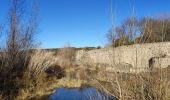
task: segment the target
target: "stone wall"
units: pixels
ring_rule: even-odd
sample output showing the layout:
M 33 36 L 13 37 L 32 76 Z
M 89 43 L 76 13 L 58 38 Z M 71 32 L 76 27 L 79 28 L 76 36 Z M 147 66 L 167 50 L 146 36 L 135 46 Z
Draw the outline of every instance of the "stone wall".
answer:
M 161 68 L 165 68 L 170 67 L 170 57 L 164 57 L 160 58 L 162 57 L 159 58 L 155 57 L 157 58 L 153 58 L 152 61 L 152 66 L 150 67 Z
M 158 63 L 161 63 L 170 62 L 170 59 L 162 59 L 163 61 L 154 60 L 157 62 L 152 65 L 151 60 L 151 59 L 156 58 L 165 58 L 170 57 L 170 42 L 161 42 L 159 43 L 153 43 L 139 44 L 124 46 L 122 46 L 114 48 L 105 48 L 86 51 L 81 50 L 77 52 L 76 57 L 76 63 L 80 65 L 88 64 L 91 65 L 101 64 L 104 65 L 111 66 L 115 69 L 120 70 L 122 70 L 126 68 L 130 70 L 131 71 L 133 71 L 135 68 L 143 70 L 147 69 L 152 66 L 153 67 L 158 65 Z M 163 66 L 162 66 L 160 67 L 165 67 Z M 167 61 L 164 61 L 165 60 Z

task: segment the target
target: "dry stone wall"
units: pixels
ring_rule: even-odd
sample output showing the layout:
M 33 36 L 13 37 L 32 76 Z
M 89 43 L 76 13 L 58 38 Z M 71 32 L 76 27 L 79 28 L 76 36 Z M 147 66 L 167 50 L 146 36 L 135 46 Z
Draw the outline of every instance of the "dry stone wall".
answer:
M 77 52 L 76 57 L 76 63 L 80 65 L 88 64 L 89 65 L 96 65 L 98 64 L 105 65 L 113 67 L 112 69 L 116 69 L 120 71 L 126 69 L 132 72 L 133 72 L 134 69 L 143 70 L 145 70 L 152 66 L 152 67 L 156 66 L 161 65 L 161 67 L 166 67 L 162 65 L 164 65 L 168 66 L 167 64 L 169 64 L 170 60 L 169 58 L 170 56 L 170 42 L 162 42 L 158 43 L 137 44 L 125 46 L 122 46 L 114 48 L 106 48 L 98 49 L 87 51 L 81 50 Z M 152 62 L 153 58 L 158 58 L 156 59 L 155 61 L 157 62 Z M 167 62 L 169 63 L 165 64 L 161 64 L 159 63 L 164 63 Z M 162 61 L 158 60 L 157 60 L 159 58 Z M 165 60 L 167 61 L 164 61 Z

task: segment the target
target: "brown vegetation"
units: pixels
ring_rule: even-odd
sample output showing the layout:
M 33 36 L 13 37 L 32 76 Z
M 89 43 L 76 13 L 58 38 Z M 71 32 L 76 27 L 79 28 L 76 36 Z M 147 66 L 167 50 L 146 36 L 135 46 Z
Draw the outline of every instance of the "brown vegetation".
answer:
M 60 66 L 65 67 L 72 67 L 74 64 L 75 60 L 75 56 L 76 52 L 75 48 L 70 47 L 70 45 L 67 46 L 59 50 L 58 55 L 57 53 L 58 58 L 58 62 Z
M 85 84 L 92 85 L 121 100 L 165 100 L 170 99 L 170 79 L 169 74 L 170 70 L 168 68 L 164 69 L 155 69 L 155 71 L 148 72 L 144 73 L 135 73 L 131 74 L 114 72 L 107 72 L 104 68 L 100 68 L 91 61 L 85 63 L 86 66 L 77 66 L 75 63 L 75 58 L 76 52 L 75 48 L 71 48 L 70 46 L 66 46 L 65 48 L 61 49 L 57 52 L 57 58 L 55 58 L 53 53 L 40 50 L 32 50 L 37 45 L 34 41 L 34 36 L 36 32 L 36 28 L 38 27 L 37 20 L 36 16 L 31 16 L 27 20 L 23 20 L 24 13 L 23 0 L 13 0 L 10 12 L 9 19 L 9 26 L 7 26 L 8 31 L 3 31 L 0 26 L 0 31 L 4 34 L 8 34 L 7 41 L 4 48 L 1 44 L 0 63 L 0 99 L 30 99 L 39 96 L 44 95 L 44 91 L 51 91 L 45 94 L 51 94 L 55 88 L 62 87 L 80 87 Z M 134 43 L 140 43 L 157 42 L 170 41 L 170 19 L 161 19 L 145 18 L 141 20 L 131 17 L 122 23 L 122 25 L 116 28 L 113 28 L 108 35 L 108 39 L 111 40 L 111 44 L 115 47 L 117 46 L 126 45 Z M 87 51 L 94 48 L 85 48 Z M 32 12 L 36 14 L 36 9 Z M 87 65 L 87 63 L 91 63 L 91 65 Z M 138 32 L 141 35 L 137 36 Z
M 142 73 L 136 74 L 118 73 L 113 74 L 113 75 L 112 79 L 110 76 L 110 80 L 103 80 L 97 79 L 96 86 L 97 84 L 98 88 L 113 96 L 114 96 L 121 100 L 169 100 L 170 98 L 170 81 L 168 73 L 169 69 L 164 69 L 161 71 L 166 73 L 162 73 L 161 74 L 160 69 L 156 69 L 155 71 Z M 117 83 L 118 80 L 118 85 Z M 103 76 L 99 76 L 101 77 Z M 117 75 L 117 79 L 116 77 Z M 102 79 L 104 78 L 100 78 Z
M 115 47 L 122 45 L 127 45 L 135 43 L 148 43 L 159 42 L 170 41 L 170 37 L 169 39 L 170 33 L 170 18 L 152 18 L 147 17 L 142 19 L 139 19 L 131 17 L 127 19 L 121 24 L 121 25 L 115 28 L 112 28 L 107 35 L 107 37 L 111 45 L 113 45 Z M 113 31 L 114 30 L 116 31 Z
M 36 47 L 36 43 L 34 41 L 34 35 L 36 34 L 37 22 L 37 17 L 36 13 L 37 9 L 33 9 L 33 13 L 28 16 L 25 11 L 24 4 L 24 0 L 12 0 L 11 7 L 9 14 L 9 25 L 6 26 L 7 32 L 6 30 L 2 31 L 2 35 L 6 35 L 7 33 L 7 42 L 4 43 L 5 47 L 1 47 L 3 46 L 3 44 L 1 45 L 0 62 L 0 92 L 5 99 L 13 99 L 23 93 L 22 91 L 26 91 L 28 93 L 33 93 L 38 87 L 42 86 L 45 80 L 46 75 L 43 73 L 46 69 L 52 65 L 54 61 L 52 57 L 53 57 L 51 53 L 46 53 L 42 51 L 37 51 L 31 50 L 31 49 Z M 28 19 L 26 19 L 22 18 L 26 15 Z

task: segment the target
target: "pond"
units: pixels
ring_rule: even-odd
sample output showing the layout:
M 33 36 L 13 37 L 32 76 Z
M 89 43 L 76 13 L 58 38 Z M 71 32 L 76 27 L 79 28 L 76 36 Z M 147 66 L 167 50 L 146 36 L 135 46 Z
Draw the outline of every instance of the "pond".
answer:
M 91 87 L 87 87 L 85 88 L 73 88 L 69 89 L 65 88 L 61 88 L 57 89 L 55 93 L 50 96 L 50 100 L 117 100 L 116 98 L 112 96 L 106 95 L 106 93 L 98 91 L 96 88 Z

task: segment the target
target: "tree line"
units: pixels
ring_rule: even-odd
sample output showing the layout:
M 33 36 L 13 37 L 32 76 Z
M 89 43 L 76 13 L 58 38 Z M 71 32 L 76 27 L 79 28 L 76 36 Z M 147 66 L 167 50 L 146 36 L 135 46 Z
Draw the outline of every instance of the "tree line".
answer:
M 110 44 L 114 47 L 120 46 L 123 45 L 128 45 L 136 43 L 148 43 L 159 42 L 163 42 L 170 41 L 170 17 L 158 18 L 149 17 L 145 17 L 140 19 L 138 19 L 135 17 L 129 17 L 120 24 L 120 26 L 114 27 L 111 28 L 107 35 L 107 39 L 108 39 Z

